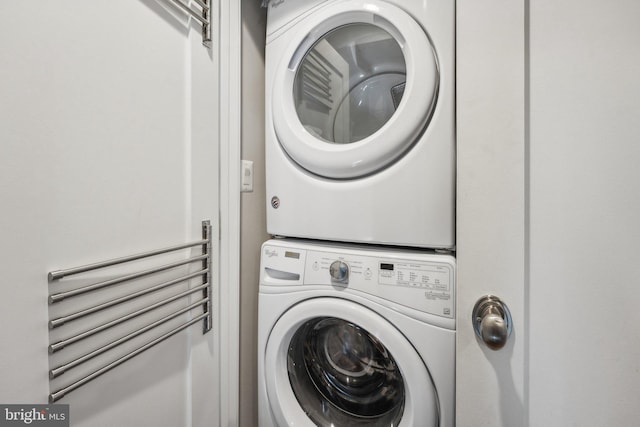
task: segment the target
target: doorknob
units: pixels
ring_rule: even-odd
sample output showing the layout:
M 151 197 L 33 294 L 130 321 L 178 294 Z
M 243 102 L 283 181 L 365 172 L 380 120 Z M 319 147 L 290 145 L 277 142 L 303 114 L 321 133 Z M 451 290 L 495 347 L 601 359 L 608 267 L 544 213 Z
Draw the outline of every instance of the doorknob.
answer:
M 472 321 L 475 333 L 491 350 L 499 350 L 505 345 L 512 331 L 512 319 L 507 305 L 496 296 L 487 295 L 480 298 L 476 303 L 473 309 L 472 316 Z

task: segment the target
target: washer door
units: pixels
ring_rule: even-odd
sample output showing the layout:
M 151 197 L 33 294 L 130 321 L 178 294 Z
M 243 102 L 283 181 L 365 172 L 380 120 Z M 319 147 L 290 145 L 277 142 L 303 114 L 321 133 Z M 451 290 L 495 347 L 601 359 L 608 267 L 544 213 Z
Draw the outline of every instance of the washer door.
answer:
M 313 426 L 365 426 L 372 427 L 423 426 L 438 426 L 439 414 L 435 389 L 427 368 L 415 349 L 398 330 L 380 315 L 359 304 L 336 298 L 316 298 L 297 304 L 282 315 L 273 328 L 267 343 L 265 357 L 265 382 L 270 406 L 278 425 Z
M 275 73 L 272 99 L 273 123 L 280 144 L 290 158 L 303 168 L 317 175 L 334 179 L 355 178 L 381 170 L 407 152 L 428 124 L 437 98 L 439 75 L 436 55 L 428 35 L 412 17 L 396 6 L 378 0 L 349 0 L 334 3 L 321 8 L 297 24 L 291 35 L 291 40 Z

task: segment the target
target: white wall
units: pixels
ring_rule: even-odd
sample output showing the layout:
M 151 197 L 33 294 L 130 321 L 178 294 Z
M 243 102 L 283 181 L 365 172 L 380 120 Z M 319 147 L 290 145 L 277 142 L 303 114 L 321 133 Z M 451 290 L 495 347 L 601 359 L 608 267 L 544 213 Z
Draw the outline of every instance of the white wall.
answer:
M 182 14 L 156 0 L 95 2 L 71 1 L 61 2 L 1 2 L 0 7 L 0 168 L 0 194 L 3 212 L 0 216 L 0 255 L 3 267 L 0 304 L 2 355 L 0 359 L 0 403 L 45 403 L 49 392 L 47 343 L 48 289 L 47 272 L 182 242 L 198 236 L 200 220 L 209 218 L 217 225 L 217 49 L 207 52 L 198 41 L 199 29 L 191 28 Z M 216 415 L 216 372 L 213 333 L 206 337 L 182 333 L 66 397 L 61 403 L 70 403 L 73 425 L 209 425 Z M 206 400 L 191 406 L 191 396 Z M 192 91 L 192 85 L 200 87 L 201 95 Z
M 241 251 L 241 318 L 240 343 L 241 347 L 240 390 L 240 425 L 244 427 L 254 427 L 258 425 L 257 402 L 257 323 L 260 252 L 261 244 L 268 239 L 266 228 L 266 203 L 264 149 L 264 101 L 264 56 L 266 21 L 266 9 L 260 7 L 260 2 L 255 0 L 242 0 L 243 33 L 242 41 L 242 159 L 254 161 L 254 192 L 242 194 Z

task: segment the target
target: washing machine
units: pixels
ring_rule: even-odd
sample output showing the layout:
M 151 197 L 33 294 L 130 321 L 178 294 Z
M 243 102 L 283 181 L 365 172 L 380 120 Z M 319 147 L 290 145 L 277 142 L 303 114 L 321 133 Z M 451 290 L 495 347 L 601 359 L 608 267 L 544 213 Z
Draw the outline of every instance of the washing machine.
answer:
M 378 244 L 452 249 L 455 245 L 455 106 L 454 100 L 455 0 L 272 0 L 268 7 L 266 53 L 266 160 L 267 228 L 271 235 Z
M 344 244 L 277 239 L 265 242 L 262 247 L 259 295 L 258 373 L 259 427 L 310 426 L 337 427 L 351 426 L 384 427 L 454 427 L 455 369 L 455 259 L 448 255 L 407 250 L 400 251 Z

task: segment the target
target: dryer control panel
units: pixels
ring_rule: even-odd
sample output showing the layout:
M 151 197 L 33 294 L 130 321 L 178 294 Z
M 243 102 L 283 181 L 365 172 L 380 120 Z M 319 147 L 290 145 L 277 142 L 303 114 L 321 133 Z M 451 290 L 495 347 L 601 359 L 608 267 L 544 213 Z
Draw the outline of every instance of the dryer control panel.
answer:
M 277 241 L 273 244 L 264 243 L 262 257 L 262 285 L 314 287 L 325 286 L 345 292 L 364 294 L 419 311 L 451 319 L 455 318 L 455 260 L 454 256 L 417 251 L 364 248 L 360 246 L 341 245 L 331 246 L 298 243 L 298 246 L 280 246 L 286 242 Z

